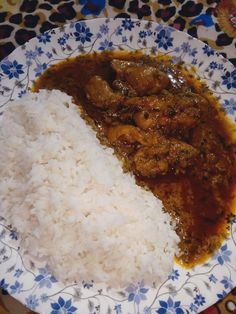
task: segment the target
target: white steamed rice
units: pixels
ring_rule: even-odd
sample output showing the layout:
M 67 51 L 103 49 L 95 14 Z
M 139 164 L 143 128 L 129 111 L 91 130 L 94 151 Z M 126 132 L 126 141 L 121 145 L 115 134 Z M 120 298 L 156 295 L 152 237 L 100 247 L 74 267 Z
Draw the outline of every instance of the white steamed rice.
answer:
M 0 213 L 19 231 L 22 240 L 21 248 L 26 260 L 38 259 L 48 264 L 58 279 L 64 282 L 87 280 L 109 284 L 115 287 L 144 279 L 145 283 L 159 282 L 165 279 L 173 266 L 173 262 L 179 240 L 172 226 L 169 215 L 163 212 L 162 203 L 149 192 L 136 185 L 133 176 L 123 173 L 121 165 L 110 148 L 103 147 L 99 142 L 94 132 L 79 115 L 78 108 L 72 103 L 72 99 L 64 93 L 56 91 L 41 91 L 37 94 L 31 93 L 20 100 L 14 101 L 6 108 L 0 123 Z

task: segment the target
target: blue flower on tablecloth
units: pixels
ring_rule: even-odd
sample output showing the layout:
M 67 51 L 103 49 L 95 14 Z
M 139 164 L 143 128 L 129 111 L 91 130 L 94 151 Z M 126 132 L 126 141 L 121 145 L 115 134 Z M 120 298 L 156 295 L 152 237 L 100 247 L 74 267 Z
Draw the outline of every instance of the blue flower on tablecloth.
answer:
M 233 115 L 236 111 L 236 99 L 235 101 L 232 97 L 231 99 L 227 100 L 229 99 L 225 99 L 224 102 L 223 106 L 226 112 L 229 114 Z
M 196 65 L 198 61 L 198 60 L 194 58 L 191 63 L 194 65 Z
M 99 28 L 100 32 L 103 34 L 108 34 L 109 30 L 109 29 L 108 25 L 104 24 L 102 24 Z
M 225 67 L 224 66 L 223 64 L 218 64 L 218 69 L 221 70 Z
M 218 261 L 220 265 L 222 265 L 226 262 L 230 262 L 230 258 L 229 256 L 233 253 L 229 250 L 228 249 L 227 244 L 224 244 L 217 252 L 213 258 L 217 260 Z
M 194 304 L 198 305 L 199 306 L 204 304 L 205 302 L 206 304 L 205 297 L 203 295 L 199 294 L 197 294 L 194 298 Z
M 41 75 L 47 68 L 47 64 L 45 63 L 41 64 L 37 64 L 37 66 L 38 67 L 34 68 L 34 72 L 36 73 L 35 75 L 36 77 Z
M 212 48 L 207 45 L 206 45 L 201 49 L 203 49 L 203 53 L 207 55 L 208 57 L 215 54 L 215 52 Z
M 37 36 L 37 37 L 39 41 L 40 42 L 46 44 L 47 42 L 51 42 L 51 35 L 47 33 L 43 33 L 43 34 Z
M 15 59 L 13 62 L 11 62 L 7 60 L 5 62 L 1 64 L 1 68 L 4 74 L 8 76 L 9 79 L 12 79 L 13 77 L 18 79 L 20 74 L 22 74 L 25 72 L 22 70 L 23 64 L 19 64 Z
M 208 278 L 210 282 L 216 283 L 218 280 L 212 273 Z
M 152 31 L 150 28 L 148 31 L 147 29 L 147 36 L 151 36 L 153 32 Z
M 102 42 L 100 42 L 100 47 L 98 49 L 102 51 L 107 50 L 111 50 L 115 49 L 113 47 L 113 42 L 109 41 L 106 39 Z
M 13 228 L 10 232 L 10 235 L 9 235 L 12 240 L 17 240 L 18 238 L 18 234 L 16 230 L 14 229 Z
M 57 282 L 56 278 L 49 272 L 49 269 L 47 265 L 45 268 L 40 268 L 38 269 L 39 273 L 40 274 L 36 276 L 34 280 L 35 281 L 39 283 L 39 287 L 42 288 L 44 287 L 51 288 L 53 283 Z
M 15 270 L 14 277 L 18 278 L 22 275 L 23 271 L 23 270 L 18 268 L 18 269 Z
M 140 31 L 139 33 L 139 37 L 142 38 L 146 38 L 147 34 L 146 31 Z
M 171 274 L 169 275 L 168 279 L 171 279 L 172 281 L 177 280 L 178 280 L 178 279 L 180 275 L 178 270 L 173 269 Z
M 66 42 L 66 39 L 63 37 L 59 37 L 58 39 L 58 43 L 63 46 Z
M 49 313 L 52 314 L 70 314 L 74 313 L 77 309 L 76 307 L 72 306 L 72 300 L 70 299 L 66 301 L 61 297 L 59 297 L 58 300 L 59 301 L 55 303 L 51 303 L 51 307 L 53 310 Z
M 115 305 L 114 309 L 115 313 L 116 314 L 121 314 L 122 313 L 122 309 L 121 304 L 117 304 L 119 305 Z
M 172 37 L 167 33 L 165 29 L 162 29 L 157 35 L 157 37 L 155 41 L 158 45 L 159 48 L 163 48 L 164 50 L 168 50 L 168 48 L 173 46 L 173 37 Z
M 225 85 L 226 85 L 227 89 L 236 88 L 236 69 L 231 72 L 227 71 L 224 75 L 221 76 L 222 80 L 222 84 Z
M 139 304 L 142 300 L 146 300 L 146 293 L 147 293 L 149 289 L 145 288 L 144 285 L 144 281 L 143 281 L 137 285 L 132 284 L 127 287 L 126 290 L 128 293 L 128 301 L 131 302 L 133 301 L 134 303 Z
M 11 294 L 16 294 L 21 292 L 23 285 L 23 283 L 18 283 L 20 282 L 16 281 L 15 284 L 10 286 L 11 292 Z
M 26 90 L 22 90 L 18 93 L 18 97 L 21 98 L 22 98 L 22 95 L 23 97 L 26 93 Z
M 85 289 L 89 289 L 92 288 L 94 283 L 92 279 L 91 281 L 86 281 L 88 282 L 82 281 L 83 286 Z
M 227 294 L 223 289 L 222 293 L 218 293 L 217 296 L 219 300 L 224 299 L 222 298 L 226 297 Z
M 25 55 L 26 59 L 30 60 L 34 60 L 37 56 L 37 52 L 32 50 L 29 50 L 25 52 Z
M 171 313 L 176 314 L 184 314 L 184 311 L 180 308 L 181 302 L 179 301 L 174 301 L 170 296 L 167 301 L 159 301 L 160 307 L 156 312 L 158 314 L 167 314 Z
M 123 30 L 121 26 L 118 26 L 115 30 L 115 35 L 117 36 L 122 35 Z
M 191 303 L 189 308 L 191 312 L 197 313 L 198 309 L 198 307 L 193 303 Z
M 220 282 L 223 284 L 225 289 L 233 289 L 233 284 L 232 279 L 226 276 L 223 276 L 223 278 Z
M 130 20 L 132 19 L 127 19 L 127 18 L 123 20 L 122 23 L 122 27 L 126 30 L 127 30 L 131 31 L 132 29 L 133 27 L 134 29 L 135 24 L 134 26 L 134 21 Z
M 87 42 L 91 42 L 91 37 L 94 35 L 91 32 L 89 27 L 87 27 L 85 23 L 81 22 L 77 23 L 75 25 L 76 32 L 74 34 L 76 38 L 76 41 L 80 41 L 83 45 L 87 40 Z
M 47 294 L 45 293 L 43 293 L 40 297 L 40 301 L 43 303 L 47 302 L 49 298 Z
M 5 281 L 5 279 L 2 279 L 0 282 L 0 289 L 2 290 L 2 294 L 5 295 L 9 294 L 8 293 L 8 289 L 7 291 L 9 284 L 8 285 Z
M 106 3 L 106 1 L 104 0 L 81 0 L 78 2 L 82 5 L 84 5 L 81 11 L 81 14 L 85 15 L 94 14 L 98 16 L 104 8 Z
M 25 299 L 25 303 L 29 309 L 34 310 L 39 306 L 39 300 L 36 295 L 30 295 Z
M 210 62 L 209 67 L 209 68 L 215 70 L 213 69 L 217 69 L 218 65 L 217 62 L 214 61 Z

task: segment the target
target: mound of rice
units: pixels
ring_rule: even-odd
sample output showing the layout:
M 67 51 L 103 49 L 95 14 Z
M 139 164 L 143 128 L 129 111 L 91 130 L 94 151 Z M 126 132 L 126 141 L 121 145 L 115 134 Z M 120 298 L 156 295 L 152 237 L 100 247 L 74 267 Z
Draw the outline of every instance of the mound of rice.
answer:
M 149 192 L 137 186 L 133 177 L 123 173 L 121 165 L 111 149 L 102 146 L 90 126 L 81 118 L 77 107 L 72 103 L 72 99 L 64 93 L 56 91 L 41 91 L 37 94 L 32 93 L 19 100 L 13 102 L 5 109 L 0 126 L 0 203 L 1 213 L 19 232 L 22 240 L 21 249 L 27 260 L 35 258 L 48 264 L 58 279 L 64 282 L 87 280 L 109 284 L 115 287 L 142 280 L 146 283 L 159 282 L 166 279 L 173 266 L 173 261 L 179 239 L 172 227 L 169 215 L 163 212 L 162 203 Z

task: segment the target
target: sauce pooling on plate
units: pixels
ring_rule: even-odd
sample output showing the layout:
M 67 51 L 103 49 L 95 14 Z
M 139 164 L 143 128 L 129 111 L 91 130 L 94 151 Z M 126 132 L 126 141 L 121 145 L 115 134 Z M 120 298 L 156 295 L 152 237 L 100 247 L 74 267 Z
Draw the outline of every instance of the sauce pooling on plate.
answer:
M 205 260 L 220 246 L 227 233 L 227 222 L 233 211 L 233 203 L 235 195 L 235 173 L 234 144 L 231 125 L 219 107 L 218 103 L 201 81 L 197 79 L 181 65 L 173 65 L 170 58 L 162 57 L 151 57 L 142 55 L 138 52 L 133 53 L 106 52 L 99 54 L 90 54 L 66 60 L 49 68 L 38 80 L 33 87 L 35 91 L 43 88 L 61 90 L 72 96 L 75 102 L 81 109 L 82 115 L 96 130 L 98 137 L 103 144 L 113 147 L 116 154 L 122 161 L 123 169 L 133 173 L 138 184 L 150 190 L 162 200 L 166 211 L 171 215 L 176 226 L 176 231 L 180 237 L 180 253 L 178 260 L 184 265 L 190 267 Z

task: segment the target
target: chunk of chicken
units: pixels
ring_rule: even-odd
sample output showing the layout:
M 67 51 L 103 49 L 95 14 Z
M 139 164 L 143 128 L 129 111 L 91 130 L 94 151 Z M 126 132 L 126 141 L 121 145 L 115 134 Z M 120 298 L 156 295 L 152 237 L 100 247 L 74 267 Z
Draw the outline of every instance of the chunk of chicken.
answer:
M 135 97 L 129 98 L 125 100 L 124 105 L 128 107 L 137 107 L 141 109 L 145 109 L 149 111 L 152 110 L 159 111 L 163 111 L 174 104 L 175 102 L 175 98 L 173 94 L 166 92 L 158 95 L 154 95 L 139 97 Z
M 162 94 L 158 95 L 154 95 L 139 97 L 134 97 L 128 98 L 124 100 L 124 106 L 128 108 L 132 111 L 133 109 L 133 119 L 136 125 L 140 128 L 144 130 L 156 128 L 158 123 L 159 116 L 161 111 L 163 111 L 174 102 L 173 95 L 168 93 L 169 98 Z
M 110 143 L 112 144 L 118 141 L 122 141 L 130 143 L 136 143 L 145 144 L 146 142 L 140 130 L 134 126 L 130 125 L 118 125 L 116 126 L 110 127 L 108 130 L 107 136 Z
M 155 94 L 160 92 L 168 86 L 170 82 L 168 77 L 165 73 L 161 71 L 156 67 L 144 64 L 140 62 L 129 61 L 114 59 L 111 63 L 112 68 L 116 71 L 118 79 L 125 81 L 136 91 L 139 96 Z
M 162 129 L 163 130 L 165 134 L 172 134 L 179 133 L 183 134 L 187 131 L 193 128 L 201 121 L 199 121 L 200 115 L 199 117 L 200 112 L 197 108 L 193 108 L 185 109 L 184 111 L 180 112 L 176 111 L 173 107 L 167 114 L 160 115 L 158 120 L 157 123 L 158 127 Z
M 165 138 L 163 138 L 158 144 L 150 146 L 144 146 L 140 148 L 137 152 L 134 157 L 134 162 L 137 173 L 145 177 L 154 177 L 158 175 L 165 175 L 170 172 L 177 174 L 185 173 L 186 169 L 194 165 L 194 161 L 198 154 L 198 150 L 186 143 L 173 139 L 169 140 Z
M 231 172 L 227 171 L 232 168 L 232 161 L 230 157 L 227 153 L 227 143 L 222 142 L 222 138 L 218 135 L 213 132 L 210 126 L 208 127 L 204 124 L 193 132 L 192 143 L 200 152 L 201 172 L 197 171 L 197 169 L 193 169 L 194 174 L 201 180 L 206 187 L 212 187 L 216 189 L 220 188 L 223 193 L 223 187 L 228 187 L 230 180 Z M 219 159 L 219 150 L 221 151 Z
M 142 129 L 145 130 L 151 129 L 155 127 L 157 123 L 155 114 L 151 113 L 150 113 L 147 111 L 140 111 L 136 113 L 133 116 L 134 121 L 137 126 Z
M 186 169 L 192 166 L 194 166 L 196 158 L 199 154 L 198 150 L 192 146 L 184 142 L 173 139 L 174 140 L 170 140 L 170 148 L 169 153 L 167 158 L 169 163 L 174 170 L 176 174 L 180 173 L 184 173 Z
M 129 97 L 133 97 L 137 96 L 137 94 L 135 90 L 133 89 L 131 85 L 124 81 L 117 79 L 112 82 L 112 85 L 115 90 L 119 92 L 124 96 Z
M 161 129 L 166 134 L 184 133 L 200 123 L 200 119 L 204 113 L 204 106 L 207 110 L 208 101 L 204 98 L 193 93 L 185 94 L 180 94 L 174 95 L 166 91 L 158 95 L 154 95 L 141 97 L 133 97 L 125 100 L 124 105 L 132 109 L 136 108 L 139 112 L 134 114 L 134 120 L 137 126 L 145 130 L 151 128 Z
M 111 107 L 115 107 L 117 106 L 123 101 L 124 97 L 118 93 L 115 93 L 110 87 L 106 81 L 104 80 L 99 76 L 93 76 L 88 82 L 86 86 L 85 87 L 85 91 L 87 98 L 94 106 L 105 109 Z
M 169 164 L 165 157 L 168 153 L 168 148 L 164 146 L 158 145 L 154 146 L 144 146 L 140 148 L 137 152 L 134 157 L 134 161 L 136 172 L 141 175 L 145 177 L 154 177 L 157 175 L 164 175 L 168 172 L 169 168 Z

